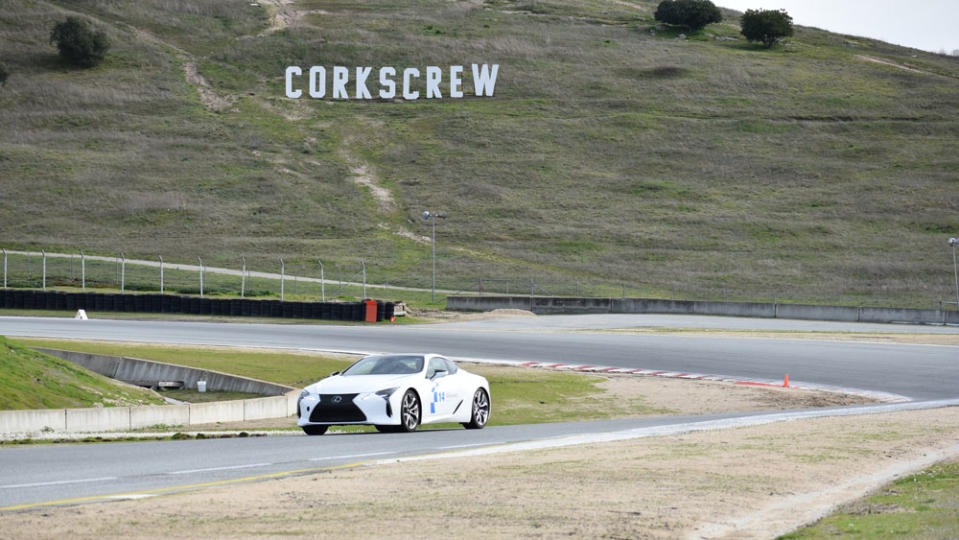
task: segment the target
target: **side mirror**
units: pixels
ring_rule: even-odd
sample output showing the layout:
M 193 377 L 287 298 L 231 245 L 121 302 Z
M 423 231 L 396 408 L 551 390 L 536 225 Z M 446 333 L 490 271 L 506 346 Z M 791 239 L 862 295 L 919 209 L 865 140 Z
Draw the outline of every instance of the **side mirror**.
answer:
M 431 380 L 434 380 L 439 378 L 444 377 L 448 374 L 448 370 L 437 369 L 431 378 Z
M 331 377 L 339 375 L 340 373 L 339 371 L 335 371 L 331 373 L 330 376 Z

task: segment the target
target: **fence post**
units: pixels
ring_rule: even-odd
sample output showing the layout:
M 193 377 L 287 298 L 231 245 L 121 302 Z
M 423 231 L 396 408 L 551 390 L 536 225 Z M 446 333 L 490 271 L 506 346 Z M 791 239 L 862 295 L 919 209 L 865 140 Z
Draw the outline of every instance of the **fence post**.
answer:
M 285 285 L 285 264 L 282 258 L 280 258 L 281 268 L 281 301 L 284 301 Z
M 160 295 L 164 294 L 164 262 L 162 256 L 158 255 L 160 263 Z
M 85 255 L 82 250 L 80 250 L 81 260 L 81 276 L 82 288 L 82 292 L 86 292 L 85 275 Z
M 42 290 L 46 292 L 46 257 L 45 250 L 41 250 L 42 258 Z
M 125 254 L 121 251 L 121 257 L 122 261 L 121 266 L 121 294 L 125 294 Z
M 321 276 L 320 275 L 321 281 L 321 301 L 325 303 L 325 287 L 324 270 L 324 266 L 321 260 L 317 259 L 320 266 Z
M 3 255 L 3 288 L 6 289 L 7 287 L 7 253 L 5 249 L 2 249 Z
M 245 287 L 246 265 L 245 255 L 242 259 L 241 282 L 241 298 L 245 298 Z
M 362 279 L 363 285 L 362 292 L 362 296 L 364 300 L 367 298 L 366 289 L 366 274 L 365 261 L 361 261 L 362 269 Z
M 202 299 L 204 295 L 203 286 L 203 272 L 204 270 L 202 260 L 199 256 L 197 257 L 200 269 L 199 278 L 200 276 L 200 296 Z

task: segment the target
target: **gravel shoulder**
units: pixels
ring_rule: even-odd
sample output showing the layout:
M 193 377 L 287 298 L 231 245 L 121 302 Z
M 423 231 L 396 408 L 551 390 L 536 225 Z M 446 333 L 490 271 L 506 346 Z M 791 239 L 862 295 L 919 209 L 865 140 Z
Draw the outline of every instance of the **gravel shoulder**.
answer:
M 101 504 L 51 508 L 0 515 L 0 528 L 7 537 L 91 537 L 110 536 L 163 537 L 304 535 L 326 537 L 519 537 L 768 538 L 816 519 L 840 503 L 859 497 L 899 474 L 904 474 L 936 460 L 959 456 L 959 407 L 856 417 L 823 418 L 690 434 L 465 458 L 387 463 L 242 485 Z

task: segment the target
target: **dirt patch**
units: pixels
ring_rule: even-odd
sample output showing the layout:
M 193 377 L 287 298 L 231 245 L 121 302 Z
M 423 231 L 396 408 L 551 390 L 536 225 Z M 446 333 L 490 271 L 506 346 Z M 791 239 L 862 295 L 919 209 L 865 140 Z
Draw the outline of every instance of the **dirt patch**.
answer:
M 407 311 L 411 316 L 431 322 L 451 322 L 485 320 L 489 320 L 519 317 L 536 317 L 537 315 L 530 311 L 517 309 L 498 309 L 486 312 L 474 313 L 476 312 L 460 312 L 407 306 Z
M 310 535 L 364 537 L 525 537 L 712 538 L 728 535 L 739 538 L 768 538 L 814 519 L 840 502 L 856 498 L 886 479 L 896 463 L 915 464 L 926 452 L 934 457 L 959 441 L 959 407 L 939 410 L 785 422 L 761 426 L 518 453 L 379 465 L 153 498 L 73 507 L 50 508 L 0 515 L 0 527 L 9 537 L 40 537 L 161 536 L 165 537 Z
M 915 73 L 930 74 L 930 73 L 888 60 L 865 55 L 855 55 L 855 58 L 865 61 L 889 66 Z

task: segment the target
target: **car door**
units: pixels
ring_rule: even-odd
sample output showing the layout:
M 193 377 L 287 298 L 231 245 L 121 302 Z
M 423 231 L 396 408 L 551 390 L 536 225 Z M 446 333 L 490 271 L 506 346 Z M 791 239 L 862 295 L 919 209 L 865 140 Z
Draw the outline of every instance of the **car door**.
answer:
M 449 365 L 443 357 L 432 357 L 429 363 L 426 375 L 429 385 L 429 391 L 423 409 L 424 421 L 434 421 L 452 414 L 452 408 L 456 406 L 459 400 L 456 395 L 460 394 L 455 387 L 455 377 L 451 376 Z

